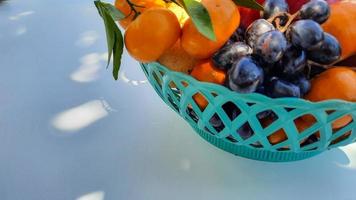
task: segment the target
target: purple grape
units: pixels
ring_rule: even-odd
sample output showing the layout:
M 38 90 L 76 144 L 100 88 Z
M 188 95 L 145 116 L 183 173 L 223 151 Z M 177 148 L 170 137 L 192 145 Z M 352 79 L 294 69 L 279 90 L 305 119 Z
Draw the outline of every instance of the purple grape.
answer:
M 280 79 L 276 77 L 273 77 L 270 83 L 270 93 L 271 97 L 275 98 L 288 97 L 292 97 L 301 98 L 301 93 L 300 88 L 296 85 L 290 82 L 283 80 Z
M 323 40 L 324 38 L 323 30 L 319 24 L 312 20 L 300 20 L 295 22 L 288 28 L 287 35 L 290 40 L 294 46 L 299 47 L 305 50 L 308 50 Z
M 292 83 L 293 83 L 299 87 L 300 88 L 301 96 L 304 96 L 305 95 L 310 91 L 311 87 L 311 82 L 303 75 L 298 76 L 294 81 L 293 79 Z
M 262 13 L 262 17 L 265 19 L 267 19 L 274 16 L 275 15 L 279 13 L 285 12 L 289 12 L 289 7 L 288 3 L 284 0 L 266 0 L 264 4 L 264 12 Z
M 330 8 L 329 3 L 324 0 L 311 0 L 311 1 L 303 5 L 301 9 L 300 10 L 300 18 L 303 19 L 310 19 L 315 21 L 321 24 L 325 22 L 329 18 L 330 14 Z
M 212 60 L 215 66 L 219 68 L 224 70 L 228 70 L 232 67 L 233 63 L 237 61 L 240 57 L 246 56 L 252 54 L 252 49 L 246 44 L 242 42 L 237 42 L 230 44 L 226 45 L 221 49 L 213 55 Z
M 229 70 L 228 75 L 228 79 L 227 86 L 232 90 L 241 93 L 251 93 L 255 92 L 258 87 L 263 83 L 263 78 L 264 76 L 262 68 L 258 66 L 254 60 L 250 57 L 243 57 L 238 60 L 238 61 L 234 63 L 232 68 Z
M 245 37 L 247 44 L 253 48 L 258 38 L 265 33 L 270 31 L 275 30 L 275 28 L 271 23 L 264 19 L 258 19 L 249 26 L 246 31 L 245 36 Z
M 341 47 L 338 41 L 335 37 L 328 33 L 324 33 L 324 38 L 318 45 L 314 47 L 308 52 L 308 56 L 309 60 L 311 60 L 317 63 L 327 65 L 331 64 L 337 61 L 341 56 Z
M 284 35 L 279 31 L 272 31 L 265 33 L 258 38 L 256 43 L 254 46 L 254 53 L 257 54 L 262 57 L 265 62 L 270 63 L 274 63 L 278 61 L 282 58 L 284 54 L 287 49 L 287 41 Z
M 278 64 L 278 69 L 280 69 L 282 73 L 288 75 L 292 76 L 301 72 L 304 70 L 307 64 L 307 59 L 306 54 L 304 51 L 294 47 L 295 46 L 289 45 L 283 57 Z

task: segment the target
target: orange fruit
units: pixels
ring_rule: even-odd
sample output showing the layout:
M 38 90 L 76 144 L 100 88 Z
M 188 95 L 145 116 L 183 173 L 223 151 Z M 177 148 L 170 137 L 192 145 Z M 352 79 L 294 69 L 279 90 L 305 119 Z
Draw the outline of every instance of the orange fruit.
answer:
M 222 85 L 223 83 L 224 85 L 226 78 L 226 72 L 215 67 L 211 60 L 205 60 L 200 62 L 196 65 L 191 73 L 191 77 L 192 76 L 196 79 L 203 82 L 208 82 Z M 193 98 L 197 104 L 201 109 L 205 109 L 208 104 L 208 102 L 204 97 L 204 96 L 198 93 L 193 96 Z
M 322 26 L 325 32 L 327 32 L 335 36 L 339 41 L 342 48 L 342 52 L 341 61 L 351 56 L 356 54 L 356 45 L 352 42 L 349 41 L 356 37 L 356 26 L 355 28 L 356 20 L 356 1 L 354 0 L 348 1 L 343 1 L 337 2 L 331 5 L 330 6 L 331 10 L 331 14 L 329 19 Z
M 195 94 L 193 97 L 194 100 L 199 107 L 203 110 L 207 107 L 208 103 L 208 102 L 204 97 L 203 95 L 199 94 Z
M 221 70 L 214 66 L 213 62 L 209 59 L 210 60 L 205 60 L 200 62 L 196 65 L 191 73 L 191 77 L 192 76 L 196 79 L 203 82 L 208 82 L 218 84 L 222 84 L 225 82 L 226 76 L 226 72 L 222 70 Z
M 343 141 L 348 138 L 351 134 L 351 130 L 350 132 L 348 132 L 338 138 L 331 142 L 331 144 L 336 144 Z
M 240 15 L 237 7 L 232 0 L 202 0 L 201 2 L 206 8 L 210 16 L 216 37 L 216 41 L 210 40 L 200 33 L 193 23 L 191 19 L 188 19 L 183 27 L 182 41 L 182 45 L 186 52 L 195 57 L 201 59 L 206 59 L 210 57 L 226 43 L 230 37 L 238 27 L 240 23 Z
M 350 115 L 346 115 L 348 116 L 345 116 L 334 121 L 332 124 L 333 129 L 337 129 L 342 128 L 349 124 L 352 120 L 352 117 Z
M 127 28 L 130 23 L 134 20 L 135 14 L 127 2 L 127 0 L 116 0 L 115 3 L 115 7 L 123 13 L 126 17 L 125 19 L 119 21 L 120 25 L 125 29 Z M 162 0 L 129 0 L 135 5 L 137 6 L 135 8 L 138 12 L 142 13 L 146 11 L 146 10 L 150 8 L 154 8 L 165 7 L 165 2 Z
M 178 40 L 173 47 L 166 51 L 158 60 L 158 62 L 170 69 L 174 71 L 180 72 L 184 73 L 189 74 L 194 67 L 198 62 L 198 60 L 194 58 L 187 53 L 185 51 L 182 47 L 180 42 L 182 41 Z
M 332 128 L 335 129 L 343 128 L 344 127 L 352 121 L 352 117 L 348 115 L 345 116 L 340 118 L 332 122 Z M 302 119 L 311 123 L 315 123 L 316 121 L 316 119 L 311 115 L 306 115 L 301 118 L 304 118 Z
M 268 137 L 269 142 L 273 145 L 277 144 L 286 140 L 287 138 L 287 136 L 284 130 L 282 129 L 279 130 L 271 135 L 269 136 Z
M 349 68 L 345 67 L 336 67 L 327 70 L 321 74 L 312 81 L 312 86 L 310 91 L 305 97 L 306 99 L 311 101 L 316 102 L 333 99 L 339 99 L 347 101 L 356 102 L 356 72 Z M 345 116 L 333 122 L 332 126 L 335 129 L 344 127 L 352 121 L 352 116 Z M 307 121 L 315 121 L 314 117 L 306 116 L 302 118 Z
M 269 142 L 273 145 L 283 142 L 288 139 L 287 136 L 286 132 L 283 130 L 285 129 L 281 129 L 277 131 L 269 136 L 268 137 Z M 295 119 L 295 124 L 299 133 L 301 133 L 310 127 L 311 124 L 301 119 L 297 119 L 296 121 Z M 268 127 L 270 125 L 274 122 L 272 119 L 268 118 L 263 121 L 262 122 L 262 123 L 264 127 Z
M 173 12 L 168 9 L 164 8 L 152 8 L 147 10 L 129 25 L 125 33 L 125 45 L 128 51 L 132 57 L 141 62 L 149 62 L 156 61 L 160 57 L 169 49 L 174 45 L 179 38 L 181 33 L 181 28 L 177 18 Z
M 345 67 L 336 67 L 327 70 L 315 78 L 312 82 L 312 87 L 310 91 L 306 96 L 306 99 L 315 102 L 331 99 L 338 99 L 355 102 L 356 100 L 356 72 L 349 68 Z

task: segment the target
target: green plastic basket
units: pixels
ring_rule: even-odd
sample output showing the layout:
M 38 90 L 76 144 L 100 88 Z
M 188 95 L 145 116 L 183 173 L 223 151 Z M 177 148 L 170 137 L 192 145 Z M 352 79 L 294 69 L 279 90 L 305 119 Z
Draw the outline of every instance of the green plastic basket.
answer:
M 158 63 L 148 63 L 146 64 L 141 64 L 142 68 L 151 84 L 163 101 L 188 122 L 199 135 L 212 144 L 221 149 L 236 155 L 252 159 L 275 162 L 283 162 L 301 160 L 314 156 L 326 150 L 341 146 L 347 145 L 356 141 L 356 103 L 347 102 L 338 100 L 327 101 L 314 103 L 302 99 L 292 98 L 286 98 L 272 99 L 263 95 L 255 93 L 251 94 L 239 94 L 219 85 L 200 82 L 188 75 L 170 70 Z M 295 120 L 309 114 L 315 118 L 316 122 L 308 128 L 300 133 L 295 124 Z M 267 127 L 263 126 L 256 115 L 265 111 L 273 112 L 277 116 L 276 120 Z M 271 144 L 267 137 L 278 131 L 283 129 L 287 137 L 287 139 L 276 144 Z M 346 116 L 350 116 L 354 119 L 345 126 L 334 131 L 332 127 L 332 122 Z M 224 110 L 224 105 L 233 103 L 239 110 L 239 115 L 232 120 Z M 203 95 L 208 102 L 208 106 L 203 110 L 197 105 L 192 97 L 197 94 Z M 246 138 L 242 138 L 237 131 L 241 127 L 248 124 L 253 131 L 253 135 Z M 224 125 L 221 130 L 217 130 L 211 125 L 210 120 L 214 116 L 218 116 Z M 309 139 L 318 133 L 318 138 L 313 140 Z

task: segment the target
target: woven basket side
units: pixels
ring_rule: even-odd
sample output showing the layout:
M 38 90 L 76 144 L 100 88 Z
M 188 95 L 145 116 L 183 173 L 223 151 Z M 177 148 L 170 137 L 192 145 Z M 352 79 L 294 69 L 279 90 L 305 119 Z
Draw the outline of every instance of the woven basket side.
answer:
M 149 81 L 162 99 L 173 109 L 189 122 L 191 126 L 197 129 L 208 133 L 213 137 L 233 145 L 244 146 L 248 148 L 273 152 L 290 152 L 294 153 L 309 152 L 320 152 L 332 148 L 349 144 L 355 142 L 356 138 L 356 104 L 342 101 L 329 101 L 317 103 L 312 103 L 302 99 L 290 98 L 272 99 L 259 94 L 238 94 L 218 85 L 200 82 L 187 75 L 171 71 L 157 63 L 141 64 Z M 305 130 L 299 132 L 296 124 L 296 120 L 307 116 L 311 117 L 316 122 Z M 276 144 L 272 144 L 269 139 L 270 136 L 281 130 L 286 134 L 286 140 L 281 141 Z M 261 120 L 259 116 L 265 112 L 273 113 L 276 119 L 266 126 Z M 350 119 L 344 127 L 337 129 L 332 129 L 332 124 L 341 118 L 345 118 L 345 116 Z M 201 108 L 195 99 L 195 95 L 200 95 L 207 103 L 206 108 Z M 231 105 L 238 111 L 238 115 L 233 118 L 226 107 Z M 244 127 L 249 127 L 252 131 L 251 136 L 241 135 L 241 131 Z M 212 119 L 222 123 L 218 128 L 212 123 Z

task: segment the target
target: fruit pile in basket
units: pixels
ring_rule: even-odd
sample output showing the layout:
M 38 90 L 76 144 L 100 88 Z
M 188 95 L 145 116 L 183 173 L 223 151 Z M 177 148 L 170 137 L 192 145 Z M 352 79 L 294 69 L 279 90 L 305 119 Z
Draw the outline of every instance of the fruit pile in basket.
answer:
M 356 1 L 294 0 L 258 0 L 262 5 L 262 11 L 236 5 L 233 0 L 206 0 L 174 1 L 152 0 L 116 0 L 115 6 L 125 17 L 118 21 L 125 30 L 124 43 L 130 55 L 140 62 L 158 62 L 171 70 L 188 74 L 200 81 L 213 83 L 222 85 L 237 93 L 259 93 L 274 98 L 288 97 L 303 98 L 315 102 L 332 99 L 339 99 L 356 103 L 356 74 L 354 66 L 339 66 L 337 63 L 353 56 L 356 52 L 356 46 L 352 43 L 356 36 Z M 352 121 L 351 117 L 347 116 L 333 122 L 333 128 L 338 129 L 344 127 Z M 305 116 L 296 123 L 298 129 L 304 129 L 314 122 L 312 117 Z M 277 143 L 285 139 L 286 135 L 282 130 L 268 137 L 271 143 Z M 258 116 L 266 126 L 273 122 L 273 113 L 266 112 Z M 197 94 L 193 98 L 197 105 L 204 110 L 208 103 L 202 95 Z M 247 136 L 253 131 L 248 127 L 241 127 L 240 134 Z M 222 125 L 218 118 L 209 122 L 218 130 Z M 200 10 L 188 9 L 197 6 L 201 6 Z M 234 109 L 226 111 L 233 115 Z M 204 17 L 209 19 L 207 24 Z M 256 8 L 257 2 L 252 7 Z M 209 27 L 212 31 L 209 35 Z
M 341 1 L 337 0 L 173 0 L 116 0 L 114 6 L 96 0 L 96 6 L 105 22 L 109 49 L 109 58 L 114 55 L 114 76 L 116 80 L 124 45 L 133 58 L 142 63 L 159 63 L 170 70 L 188 75 L 199 81 L 221 85 L 234 93 L 243 94 L 257 93 L 272 98 L 301 98 L 314 102 L 333 100 L 341 100 L 349 102 L 356 102 L 356 46 L 353 41 L 356 37 L 356 0 Z M 272 131 L 266 135 L 268 143 L 267 147 L 256 140 L 246 144 L 255 148 L 265 148 L 269 150 L 270 145 L 283 147 L 276 150 L 292 148 L 281 145 L 291 143 L 303 146 L 319 143 L 311 148 L 322 150 L 351 136 L 350 126 L 354 126 L 354 114 L 349 110 L 337 119 L 324 119 L 314 116 L 315 113 L 322 112 L 330 117 L 333 113 L 340 114 L 335 110 L 322 107 L 318 111 L 315 104 L 310 112 L 304 113 L 303 109 L 297 119 L 289 119 L 283 116 L 285 122 L 292 120 L 292 126 L 282 128 L 277 131 Z M 199 117 L 194 107 L 189 104 L 187 113 L 195 123 L 204 123 L 206 130 L 211 133 L 206 127 L 211 125 L 218 133 L 226 132 L 226 120 L 222 120 L 218 110 L 222 110 L 231 121 L 241 116 L 241 109 L 232 100 L 219 108 L 213 108 L 215 113 L 206 120 Z M 281 118 L 271 107 L 255 115 L 262 129 L 266 129 Z M 255 130 L 248 119 L 245 124 L 236 129 L 239 139 L 245 141 L 253 138 Z M 212 103 L 202 93 L 198 92 L 189 97 L 202 112 Z M 291 137 L 298 142 L 288 141 L 291 133 L 295 129 L 301 136 Z M 298 109 L 283 106 L 282 110 L 288 113 Z M 234 143 L 241 142 L 227 135 L 226 139 Z M 118 21 L 124 31 L 124 37 L 116 26 Z M 338 138 L 332 140 L 330 135 L 339 131 Z M 183 95 L 181 89 L 177 88 L 178 96 Z M 153 81 L 162 84 L 162 79 Z M 316 129 L 311 135 L 307 132 Z M 170 89 L 174 88 L 174 84 L 170 84 Z M 322 131 L 318 124 L 322 124 Z

